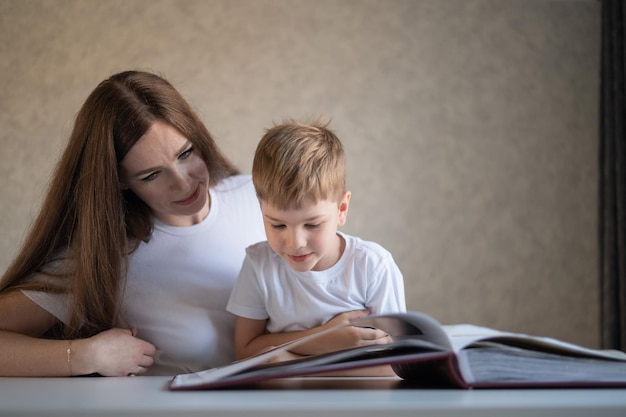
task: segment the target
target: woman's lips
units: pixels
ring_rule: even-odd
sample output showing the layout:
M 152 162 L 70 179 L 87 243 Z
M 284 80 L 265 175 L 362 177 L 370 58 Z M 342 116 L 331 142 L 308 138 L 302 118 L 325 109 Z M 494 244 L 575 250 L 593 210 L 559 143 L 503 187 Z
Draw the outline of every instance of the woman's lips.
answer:
M 199 195 L 199 187 L 197 187 L 195 191 L 188 197 L 184 199 L 173 202 L 176 204 L 184 206 L 189 205 L 196 201 Z

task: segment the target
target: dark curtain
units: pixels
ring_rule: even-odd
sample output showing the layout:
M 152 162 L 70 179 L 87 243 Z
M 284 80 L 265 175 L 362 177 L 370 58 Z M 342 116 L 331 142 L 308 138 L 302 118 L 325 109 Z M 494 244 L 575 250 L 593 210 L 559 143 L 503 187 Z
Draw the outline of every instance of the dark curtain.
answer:
M 626 18 L 623 0 L 603 0 L 601 4 L 602 11 L 601 66 L 600 139 L 599 159 L 599 215 L 601 338 L 602 347 L 626 350 L 626 153 L 625 120 L 626 116 L 625 95 L 625 54 L 626 42 L 624 30 L 624 22 Z

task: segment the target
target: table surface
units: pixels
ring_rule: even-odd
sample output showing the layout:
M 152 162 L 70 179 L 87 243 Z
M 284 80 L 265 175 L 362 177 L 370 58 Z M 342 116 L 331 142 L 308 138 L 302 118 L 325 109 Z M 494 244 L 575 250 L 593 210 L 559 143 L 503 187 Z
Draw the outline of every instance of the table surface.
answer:
M 376 416 L 392 417 L 399 416 L 495 416 L 503 417 L 534 416 L 591 416 L 595 417 L 614 416 L 626 417 L 626 389 L 508 389 L 490 390 L 420 389 L 405 387 L 402 382 L 393 378 L 299 378 L 274 381 L 243 389 L 204 391 L 167 391 L 168 377 L 142 377 L 108 378 L 90 377 L 86 378 L 0 378 L 0 416 L 151 416 L 280 416 L 319 417 L 323 415 L 359 417 Z

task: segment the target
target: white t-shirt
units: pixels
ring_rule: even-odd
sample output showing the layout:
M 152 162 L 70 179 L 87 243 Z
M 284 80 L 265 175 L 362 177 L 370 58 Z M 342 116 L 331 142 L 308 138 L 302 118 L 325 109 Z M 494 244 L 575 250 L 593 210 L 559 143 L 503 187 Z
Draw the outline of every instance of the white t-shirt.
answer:
M 156 220 L 153 233 L 148 243 L 142 243 L 130 257 L 127 284 L 123 295 L 122 312 L 124 319 L 138 331 L 137 336 L 154 344 L 157 348 L 155 363 L 148 371 L 148 375 L 171 375 L 201 370 L 230 363 L 234 360 L 233 336 L 234 318 L 224 309 L 244 258 L 246 247 L 265 238 L 260 208 L 249 174 L 227 178 L 210 191 L 211 207 L 208 215 L 201 223 L 187 227 L 173 227 Z M 64 322 L 68 322 L 67 295 L 26 292 L 29 297 Z
M 300 272 L 296 271 L 271 249 L 266 241 L 247 247 L 245 260 L 226 309 L 238 316 L 260 320 L 267 320 L 267 330 L 272 333 L 306 330 L 323 324 L 339 313 L 354 310 L 369 309 L 372 315 L 406 311 L 403 277 L 389 252 L 376 243 L 339 233 L 344 238 L 346 243 L 344 252 L 337 263 L 327 270 Z

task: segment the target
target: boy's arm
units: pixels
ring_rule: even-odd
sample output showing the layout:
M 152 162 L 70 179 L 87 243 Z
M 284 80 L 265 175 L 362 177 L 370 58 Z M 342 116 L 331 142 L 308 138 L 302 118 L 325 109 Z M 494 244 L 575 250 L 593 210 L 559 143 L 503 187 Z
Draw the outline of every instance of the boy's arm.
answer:
M 283 344 L 348 322 L 357 318 L 366 316 L 369 314 L 365 309 L 341 313 L 323 325 L 304 331 L 277 333 L 265 333 L 266 320 L 249 319 L 237 316 L 235 328 L 235 347 L 237 359 L 242 359 Z M 305 356 L 329 352 L 354 347 L 368 345 L 389 343 L 392 339 L 386 333 L 378 329 L 366 328 L 351 326 L 346 326 L 321 336 L 310 342 L 297 346 L 291 353 Z

